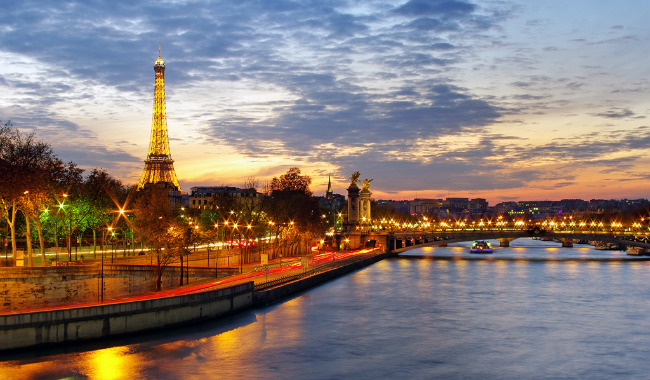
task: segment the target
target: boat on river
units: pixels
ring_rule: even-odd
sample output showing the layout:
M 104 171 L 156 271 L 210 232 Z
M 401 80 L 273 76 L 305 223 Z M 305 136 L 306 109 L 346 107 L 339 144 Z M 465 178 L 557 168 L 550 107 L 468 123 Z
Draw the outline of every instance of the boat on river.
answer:
M 626 250 L 626 254 L 628 255 L 632 255 L 637 256 L 643 254 L 643 248 L 634 246 L 627 246 Z
M 482 240 L 478 240 L 473 242 L 471 247 L 470 249 L 470 253 L 493 253 L 493 250 L 491 244 L 487 241 Z
M 597 250 L 617 250 L 618 248 L 618 244 L 615 243 L 599 242 L 593 247 Z

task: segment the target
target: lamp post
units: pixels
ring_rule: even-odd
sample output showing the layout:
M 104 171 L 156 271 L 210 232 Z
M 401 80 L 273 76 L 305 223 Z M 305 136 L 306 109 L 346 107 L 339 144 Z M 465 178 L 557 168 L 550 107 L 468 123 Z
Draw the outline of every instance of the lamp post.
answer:
M 103 302 L 104 294 L 104 250 L 102 250 L 101 257 L 101 278 L 100 297 L 100 302 L 104 303 Z M 108 227 L 109 232 L 112 228 L 113 227 Z M 104 244 L 104 239 L 103 237 L 102 244 Z M 104 230 L 102 234 L 105 234 Z
M 114 258 L 114 239 L 110 238 L 109 239 L 111 243 L 111 264 L 113 264 Z M 113 228 L 114 227 L 108 227 L 109 236 L 114 237 Z
M 215 251 L 215 278 L 218 278 L 218 260 L 219 248 L 217 244 Z M 218 230 L 218 223 L 215 223 L 215 229 L 217 229 L 217 235 L 216 233 L 217 237 L 219 233 Z M 209 250 L 208 252 L 208 267 L 209 265 Z
M 64 200 L 60 202 L 58 202 L 58 196 L 57 199 L 58 204 L 57 217 L 58 217 L 60 213 L 64 215 L 65 215 L 65 199 L 67 196 L 67 194 L 63 194 Z M 59 229 L 58 228 L 58 221 L 56 221 L 56 226 L 55 224 L 56 229 L 55 236 L 55 245 L 58 246 L 58 242 L 59 238 L 58 233 Z M 65 226 L 64 221 L 62 218 L 61 223 L 63 230 Z M 69 259 L 70 261 L 70 256 Z
M 225 221 L 224 222 L 224 226 L 222 230 L 222 239 L 221 237 L 222 243 L 222 248 L 224 245 L 225 235 L 226 229 L 228 226 L 228 220 L 227 220 Z M 229 247 L 228 248 L 229 250 Z
M 243 252 L 240 245 L 239 244 L 240 256 L 239 260 L 240 264 L 240 274 L 243 273 Z M 233 226 L 231 234 L 231 239 L 230 239 L 232 242 L 232 239 L 234 232 L 238 227 L 237 223 L 236 222 Z
M 251 236 L 252 226 L 250 223 L 247 225 L 246 236 L 246 243 L 245 247 L 247 255 L 247 260 L 250 262 L 255 261 L 253 257 L 254 257 L 254 252 L 251 247 Z
M 194 249 L 193 247 L 194 252 L 196 252 L 196 239 L 197 238 L 193 237 L 193 245 Z M 197 225 L 194 226 L 195 233 L 198 233 L 199 231 L 198 232 L 199 226 Z

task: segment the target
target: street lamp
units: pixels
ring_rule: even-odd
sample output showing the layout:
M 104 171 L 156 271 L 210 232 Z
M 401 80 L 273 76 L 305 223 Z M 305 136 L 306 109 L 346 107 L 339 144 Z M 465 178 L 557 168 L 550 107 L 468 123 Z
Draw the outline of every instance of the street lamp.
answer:
M 102 250 L 101 257 L 101 277 L 100 298 L 100 302 L 103 302 L 104 294 L 104 260 L 105 250 Z M 107 230 L 110 232 L 112 229 L 112 227 L 108 227 Z M 104 244 L 104 237 L 102 240 L 102 244 Z
M 110 239 L 111 243 L 111 264 L 113 264 L 114 260 L 114 239 Z M 109 227 L 108 228 L 109 236 L 114 238 L 115 235 L 113 231 L 113 227 L 111 226 Z
M 243 273 L 243 252 L 240 246 L 240 259 L 239 257 L 240 264 L 240 273 Z M 233 238 L 234 232 L 238 227 L 238 223 L 234 223 L 231 232 L 231 239 L 230 237 L 231 243 Z M 232 210 L 231 213 L 233 213 Z
M 224 220 L 224 228 L 222 230 L 222 246 L 225 239 L 225 233 L 229 223 L 227 219 L 225 222 Z M 229 247 L 226 248 L 229 249 Z

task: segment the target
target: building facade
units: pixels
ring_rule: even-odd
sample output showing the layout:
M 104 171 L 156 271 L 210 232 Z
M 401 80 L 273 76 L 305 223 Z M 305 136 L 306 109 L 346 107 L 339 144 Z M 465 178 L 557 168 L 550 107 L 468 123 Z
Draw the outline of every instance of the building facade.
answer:
M 264 195 L 263 193 L 259 193 L 254 188 L 247 189 L 225 186 L 219 186 L 217 187 L 192 187 L 189 196 L 189 207 L 193 209 L 207 209 L 216 206 L 217 201 L 217 197 L 226 195 L 233 197 L 236 199 L 245 199 L 254 202 L 259 202 Z

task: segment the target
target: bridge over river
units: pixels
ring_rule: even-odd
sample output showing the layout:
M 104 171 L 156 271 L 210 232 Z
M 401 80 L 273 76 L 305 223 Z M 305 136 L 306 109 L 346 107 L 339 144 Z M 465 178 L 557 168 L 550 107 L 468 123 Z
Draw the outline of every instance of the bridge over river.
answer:
M 577 241 L 596 241 L 606 243 L 614 243 L 625 247 L 632 246 L 650 250 L 650 232 L 620 232 L 585 230 L 556 230 L 548 231 L 537 229 L 485 229 L 455 229 L 424 231 L 392 232 L 386 233 L 386 245 L 389 251 L 397 252 L 413 248 L 432 246 L 443 246 L 449 243 L 465 241 L 495 239 L 499 241 L 501 247 L 508 247 L 510 242 L 518 238 L 532 237 L 547 238 L 560 241 L 563 247 L 573 247 L 573 243 Z

